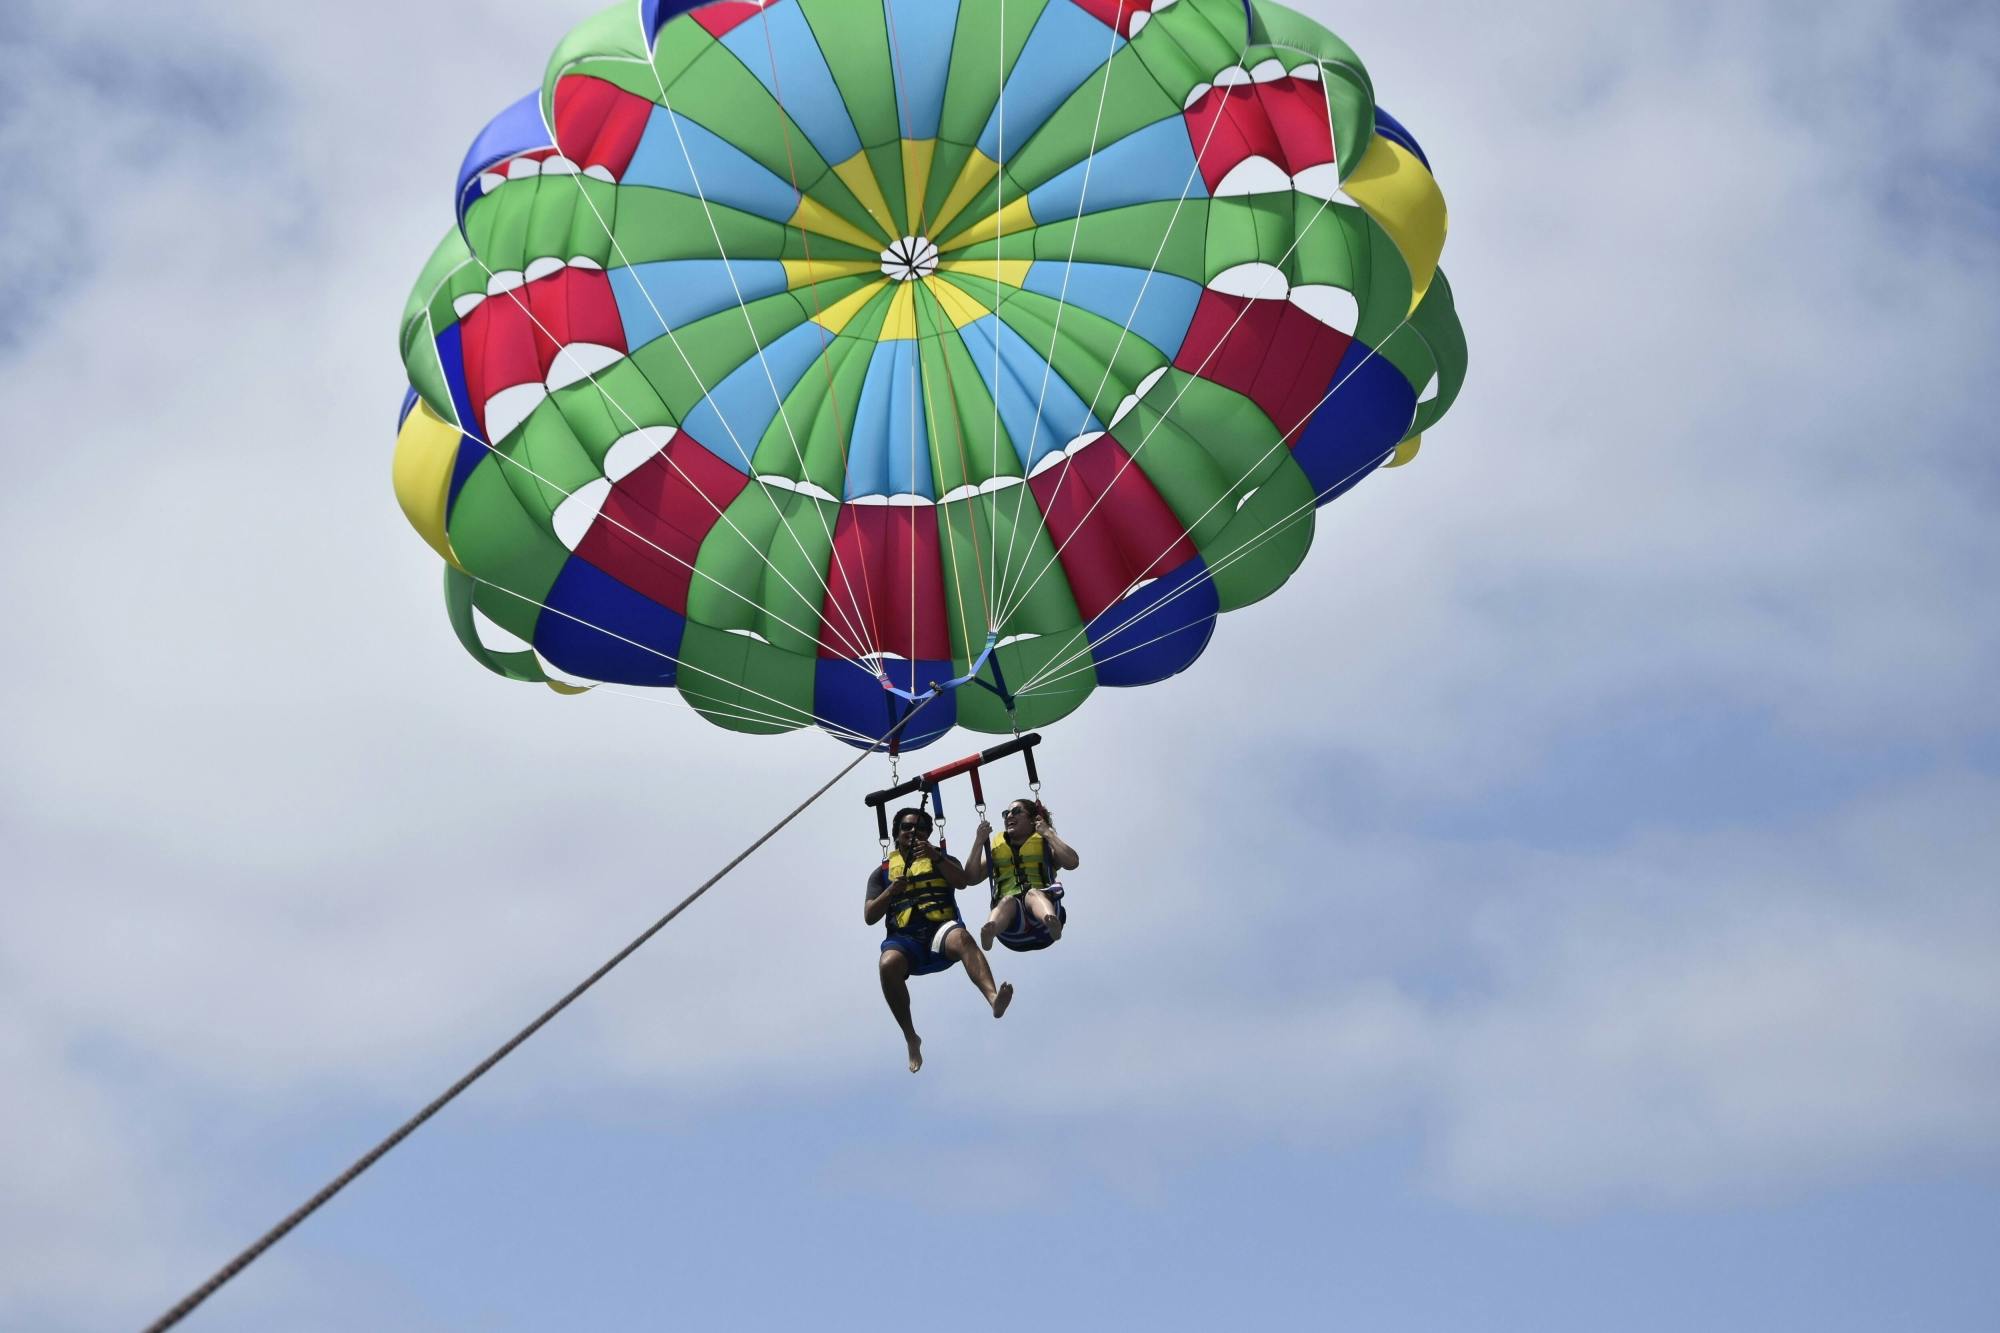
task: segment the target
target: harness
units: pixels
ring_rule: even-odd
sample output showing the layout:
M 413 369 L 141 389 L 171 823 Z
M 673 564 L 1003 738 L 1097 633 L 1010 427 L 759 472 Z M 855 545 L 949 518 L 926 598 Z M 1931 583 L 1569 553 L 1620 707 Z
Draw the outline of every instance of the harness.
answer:
M 886 917 L 886 927 L 889 934 L 911 934 L 913 924 L 929 923 L 933 927 L 959 919 L 955 892 L 928 855 L 922 855 L 907 865 L 902 851 L 896 850 L 884 861 L 884 870 L 890 880 L 904 879 L 904 888 L 891 900 Z
M 1003 833 L 994 833 L 989 849 L 993 870 L 993 886 L 990 905 L 997 905 L 1002 899 L 1022 893 L 1029 889 L 1047 889 L 1053 881 L 1050 859 L 1044 837 L 1038 832 L 1029 835 L 1016 850 Z

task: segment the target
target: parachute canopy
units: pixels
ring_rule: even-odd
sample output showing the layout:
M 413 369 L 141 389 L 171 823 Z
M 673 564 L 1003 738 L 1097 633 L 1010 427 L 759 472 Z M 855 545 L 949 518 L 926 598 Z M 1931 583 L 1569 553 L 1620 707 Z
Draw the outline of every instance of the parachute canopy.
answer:
M 1405 462 L 1462 384 L 1466 348 L 1439 260 L 1446 208 L 1417 139 L 1383 110 L 1355 53 L 1308 19 L 1261 0 L 624 0 L 562 41 L 541 84 L 479 134 L 455 182 L 456 223 L 423 271 L 402 323 L 410 384 L 393 470 L 404 512 L 446 563 L 446 605 L 465 648 L 496 673 L 576 691 L 598 682 L 671 687 L 717 724 L 756 733 L 816 724 L 861 744 L 890 728 L 911 692 L 979 671 L 1009 693 L 960 688 L 931 702 L 902 743 L 913 748 L 958 724 L 992 733 L 1053 722 L 1100 686 L 1140 686 L 1183 671 L 1206 647 L 1217 615 L 1275 592 L 1306 555 L 1318 508 L 1379 466 Z

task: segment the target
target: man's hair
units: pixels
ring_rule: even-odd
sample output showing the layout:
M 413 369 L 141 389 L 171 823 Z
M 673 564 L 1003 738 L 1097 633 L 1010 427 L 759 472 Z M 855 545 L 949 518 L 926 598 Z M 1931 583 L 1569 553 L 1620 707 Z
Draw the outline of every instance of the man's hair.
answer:
M 897 810 L 891 821 L 892 832 L 900 833 L 902 824 L 906 816 L 916 815 L 921 823 L 923 834 L 927 836 L 935 827 L 934 820 L 928 812 L 919 807 L 905 807 Z

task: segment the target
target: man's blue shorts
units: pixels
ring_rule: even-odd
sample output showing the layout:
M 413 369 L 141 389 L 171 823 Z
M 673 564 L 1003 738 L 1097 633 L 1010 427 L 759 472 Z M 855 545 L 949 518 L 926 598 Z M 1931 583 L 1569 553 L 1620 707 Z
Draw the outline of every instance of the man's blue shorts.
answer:
M 885 937 L 880 947 L 885 952 L 893 949 L 901 952 L 908 958 L 910 975 L 926 975 L 946 970 L 958 961 L 943 952 L 943 946 L 951 931 L 964 928 L 961 921 L 953 920 L 941 924 L 935 931 L 927 935 L 891 934 Z

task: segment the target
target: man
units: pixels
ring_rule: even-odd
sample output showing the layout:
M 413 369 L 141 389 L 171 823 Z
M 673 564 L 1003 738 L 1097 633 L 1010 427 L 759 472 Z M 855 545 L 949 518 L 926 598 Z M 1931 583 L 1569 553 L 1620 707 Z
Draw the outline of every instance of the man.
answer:
M 928 813 L 915 807 L 898 810 L 893 825 L 897 848 L 868 879 L 863 922 L 871 925 L 886 918 L 886 936 L 880 948 L 878 968 L 884 997 L 904 1036 L 910 1073 L 922 1067 L 921 1041 L 911 1022 L 907 978 L 942 971 L 960 962 L 998 1019 L 1005 1013 L 1014 992 L 1011 982 L 996 986 L 986 959 L 960 918 L 954 892 L 972 882 L 959 862 L 928 842 L 934 824 Z
M 977 843 L 964 867 L 968 882 L 977 883 L 992 874 L 991 913 L 981 932 L 981 947 L 990 950 L 996 937 L 1014 951 L 1042 950 L 1060 939 L 1066 920 L 1062 886 L 1054 880 L 1056 871 L 1073 871 L 1081 864 L 1077 852 L 1054 832 L 1048 810 L 1037 800 L 1026 798 L 1010 803 L 1003 815 L 1003 833 L 991 836 L 990 825 L 982 820 L 977 832 Z

